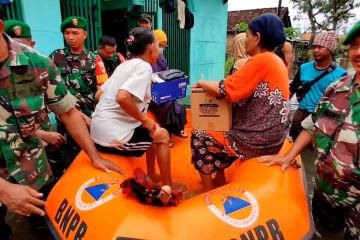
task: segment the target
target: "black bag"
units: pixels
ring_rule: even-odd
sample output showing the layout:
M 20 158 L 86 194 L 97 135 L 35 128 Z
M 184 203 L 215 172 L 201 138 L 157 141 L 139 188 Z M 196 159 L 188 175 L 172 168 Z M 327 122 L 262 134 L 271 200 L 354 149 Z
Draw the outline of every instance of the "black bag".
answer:
M 179 70 L 175 69 L 170 69 L 172 70 L 163 71 L 158 73 L 158 76 L 162 79 L 166 81 L 170 81 L 172 80 L 181 78 L 185 76 L 185 73 Z
M 312 86 L 328 74 L 330 73 L 336 68 L 336 64 L 334 63 L 332 63 L 330 67 L 327 69 L 321 74 L 313 80 L 309 82 L 302 83 L 302 84 L 296 91 L 296 97 L 298 102 L 300 102 L 310 90 Z
M 185 10 L 185 24 L 184 28 L 188 30 L 189 30 L 194 27 L 194 16 L 192 12 L 190 11 L 188 7 L 186 7 Z
M 167 13 L 171 13 L 175 11 L 176 9 L 175 5 L 175 1 L 173 0 L 160 0 L 159 4 L 160 4 L 161 7 L 165 7 L 166 14 Z

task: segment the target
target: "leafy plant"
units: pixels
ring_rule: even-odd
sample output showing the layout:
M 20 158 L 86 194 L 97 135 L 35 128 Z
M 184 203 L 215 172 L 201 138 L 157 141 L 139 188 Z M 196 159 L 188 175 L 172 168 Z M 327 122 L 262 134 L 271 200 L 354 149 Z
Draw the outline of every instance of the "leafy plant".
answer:
M 355 15 L 354 10 L 360 6 L 360 0 L 290 0 L 294 5 L 299 11 L 299 12 L 308 16 L 310 23 L 310 29 L 312 33 L 312 37 L 310 41 L 312 43 L 316 32 L 320 30 L 332 30 L 337 31 L 343 26 L 347 24 Z M 295 17 L 295 19 L 299 19 L 299 17 Z
M 299 29 L 292 27 L 288 27 L 284 29 L 286 37 L 290 39 L 294 39 L 298 38 L 301 34 L 301 31 L 300 33 Z
M 248 24 L 244 22 L 242 22 L 235 25 L 235 30 L 237 33 L 246 32 L 248 29 Z
M 227 77 L 230 73 L 232 67 L 234 63 L 234 61 L 233 56 L 229 55 L 227 55 L 225 63 L 225 77 Z

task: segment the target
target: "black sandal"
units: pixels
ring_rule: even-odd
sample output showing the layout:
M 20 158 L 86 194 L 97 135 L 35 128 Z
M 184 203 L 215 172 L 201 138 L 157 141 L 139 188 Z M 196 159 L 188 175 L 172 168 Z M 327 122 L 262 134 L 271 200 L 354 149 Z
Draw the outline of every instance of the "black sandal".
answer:
M 183 138 L 187 138 L 188 136 L 183 129 L 182 131 L 181 129 L 179 136 L 179 137 Z

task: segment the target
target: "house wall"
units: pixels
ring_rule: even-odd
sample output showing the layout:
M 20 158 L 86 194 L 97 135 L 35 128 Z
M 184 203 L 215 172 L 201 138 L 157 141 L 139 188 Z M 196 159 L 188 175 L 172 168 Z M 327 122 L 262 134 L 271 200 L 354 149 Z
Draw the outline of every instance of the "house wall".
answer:
M 36 42 L 35 49 L 44 54 L 49 55 L 54 49 L 60 48 L 64 46 L 62 34 L 60 30 L 61 19 L 60 2 L 59 0 L 21 0 L 24 21 L 30 26 L 32 33 L 33 40 Z
M 195 17 L 195 23 L 194 27 L 191 31 L 190 44 L 190 83 L 192 84 L 201 79 L 210 80 L 222 80 L 224 77 L 226 42 L 227 24 L 227 18 L 228 4 L 223 4 L 223 0 L 192 0 L 187 2 L 189 3 L 189 8 L 193 13 Z
M 192 84 L 200 79 L 213 80 L 219 80 L 224 78 L 226 44 L 227 22 L 227 4 L 223 4 L 223 0 L 210 0 L 206 1 L 200 0 L 188 0 L 188 6 L 195 16 L 195 23 L 194 27 L 191 31 L 190 39 L 190 83 Z M 32 30 L 33 38 L 36 42 L 35 48 L 46 55 L 50 54 L 53 50 L 64 46 L 62 34 L 60 30 L 61 19 L 60 0 L 21 0 L 23 11 L 24 21 L 28 23 Z M 162 28 L 161 13 L 158 13 L 159 19 L 157 28 Z

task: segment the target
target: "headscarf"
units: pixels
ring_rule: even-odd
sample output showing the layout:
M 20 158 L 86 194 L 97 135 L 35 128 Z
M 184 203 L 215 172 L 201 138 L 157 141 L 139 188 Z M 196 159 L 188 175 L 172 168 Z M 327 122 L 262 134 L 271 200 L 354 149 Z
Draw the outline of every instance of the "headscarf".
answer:
M 158 42 L 166 42 L 167 44 L 167 37 L 165 32 L 159 29 L 157 29 L 153 31 L 156 39 L 157 39 Z
M 259 31 L 261 39 L 262 44 L 264 44 L 266 48 L 273 49 L 278 46 L 284 43 L 285 39 L 284 26 L 281 20 L 278 16 L 271 14 L 264 14 L 255 18 L 250 22 L 248 26 L 251 31 L 255 33 Z
M 314 40 L 313 45 L 316 45 L 327 48 L 333 53 L 334 53 L 337 47 L 338 43 L 338 38 L 335 32 L 336 31 L 324 31 L 316 35 Z
M 246 33 L 241 33 L 236 35 L 233 42 L 234 60 L 234 68 L 237 69 L 241 68 L 250 58 L 246 53 L 245 46 Z

